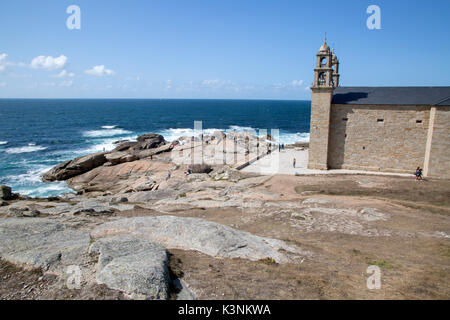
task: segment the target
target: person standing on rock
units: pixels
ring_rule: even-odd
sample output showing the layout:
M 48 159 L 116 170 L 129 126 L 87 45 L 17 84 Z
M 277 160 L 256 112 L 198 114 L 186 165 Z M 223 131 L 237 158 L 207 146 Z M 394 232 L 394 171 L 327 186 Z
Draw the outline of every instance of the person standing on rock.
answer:
M 296 166 L 296 160 L 297 159 L 293 158 L 293 168 L 297 167 Z
M 170 169 L 168 172 L 167 179 L 167 180 L 170 179 L 171 175 Z

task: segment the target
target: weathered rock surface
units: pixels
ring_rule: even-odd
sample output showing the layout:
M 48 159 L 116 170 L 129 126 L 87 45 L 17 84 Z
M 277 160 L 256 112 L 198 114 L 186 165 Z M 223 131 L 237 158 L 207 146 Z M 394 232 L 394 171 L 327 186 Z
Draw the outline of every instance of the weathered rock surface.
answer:
M 141 136 L 137 138 L 137 142 L 132 142 L 130 141 L 119 144 L 112 152 L 104 152 L 87 155 L 71 160 L 66 161 L 56 166 L 43 175 L 43 181 L 60 181 L 69 179 L 83 174 L 101 166 L 113 166 L 127 162 L 131 162 L 157 154 L 169 151 L 173 148 L 173 144 L 166 144 L 163 136 L 156 134 L 150 133 Z
M 92 216 L 109 215 L 113 213 L 115 208 L 120 208 L 120 206 L 114 205 L 109 205 L 105 203 L 94 200 L 83 200 L 73 205 L 68 203 L 63 203 L 51 204 L 47 205 L 44 209 L 40 209 L 40 212 L 52 215 L 62 215 L 73 216 L 77 215 L 84 214 L 88 216 Z
M 122 163 L 129 162 L 137 160 L 137 158 L 135 155 L 131 155 L 125 152 L 112 152 L 105 155 L 105 157 L 111 165 L 116 165 Z
M 21 201 L 11 202 L 11 204 L 7 206 L 0 206 L 0 214 L 4 214 L 8 217 L 34 217 L 39 216 L 40 212 L 37 208 L 35 202 L 32 201 L 22 200 Z
M 141 182 L 145 179 L 149 178 L 155 181 L 165 181 L 167 175 L 167 171 L 173 167 L 173 164 L 155 161 L 147 159 L 139 160 L 106 167 L 102 166 L 68 180 L 68 185 L 77 190 L 88 192 L 96 191 L 103 192 L 109 192 L 116 195 L 133 191 L 135 185 Z M 177 177 L 174 173 L 173 177 Z
M 165 142 L 164 137 L 161 135 L 152 133 L 148 133 L 140 136 L 137 138 L 138 144 L 134 146 L 133 147 L 134 150 L 143 150 L 158 147 L 163 143 Z
M 12 190 L 11 187 L 3 185 L 0 185 L 0 200 L 12 200 L 13 198 Z
M 37 210 L 29 207 L 15 206 L 10 206 L 8 209 L 7 217 L 37 217 L 40 213 L 41 212 Z
M 189 165 L 189 169 L 193 172 L 191 173 L 204 173 L 208 174 L 209 173 L 213 170 L 210 165 L 202 164 L 195 164 L 190 166 Z
M 98 253 L 99 255 L 96 277 L 98 283 L 105 284 L 111 288 L 126 292 L 134 299 L 167 299 L 169 295 L 169 283 L 168 256 L 165 248 L 159 245 L 146 240 L 139 239 L 126 235 L 119 235 L 101 239 L 94 242 L 89 250 L 90 254 Z
M 70 211 L 70 215 L 76 215 L 84 213 L 84 214 L 89 215 L 95 216 L 96 215 L 108 215 L 113 213 L 114 211 L 112 208 L 106 205 L 101 203 L 94 200 L 87 200 L 79 203 L 73 207 Z
M 157 186 L 156 182 L 152 179 L 148 177 L 145 177 L 138 179 L 134 185 L 132 187 L 133 191 L 138 191 L 136 192 L 143 191 L 149 191 L 155 189 Z
M 134 154 L 138 159 L 142 159 L 150 157 L 165 152 L 171 151 L 176 143 L 172 143 L 170 144 L 165 144 L 155 148 L 151 149 L 146 149 L 140 150 L 142 149 L 134 150 L 136 149 L 131 149 Z
M 26 265 L 47 270 L 59 270 L 59 272 L 64 272 L 63 267 L 70 265 L 80 265 L 82 257 L 87 252 L 90 241 L 90 237 L 88 233 L 70 228 L 45 218 L 31 219 L 9 218 L 7 219 L 0 219 L 0 256 L 4 259 L 12 263 L 20 265 Z
M 53 168 L 48 172 L 44 174 L 43 179 L 45 181 L 59 181 L 66 180 L 89 171 L 95 168 L 104 164 L 107 160 L 104 152 L 101 152 L 81 157 L 61 163 Z
M 128 198 L 130 202 L 140 202 L 144 203 L 156 200 L 159 200 L 164 199 L 168 197 L 175 197 L 179 192 L 175 190 L 157 190 L 153 191 L 135 192 L 129 194 Z
M 234 133 L 227 136 L 223 133 L 217 132 L 211 136 L 204 136 L 202 140 L 198 138 L 180 138 L 170 143 L 166 142 L 163 136 L 151 133 L 140 136 L 136 141 L 128 141 L 121 143 L 111 152 L 99 153 L 78 158 L 58 165 L 45 174 L 43 181 L 67 180 L 69 186 L 81 194 L 90 193 L 99 196 L 118 194 L 125 194 L 137 192 L 175 189 L 180 190 L 194 190 L 200 181 L 217 180 L 236 182 L 242 179 L 240 172 L 233 168 L 236 164 L 256 155 L 268 152 L 269 144 L 263 139 L 259 139 L 247 133 Z M 207 174 L 211 175 L 200 178 L 193 175 L 185 176 L 189 165 L 192 173 Z M 197 160 L 199 155 L 205 160 L 204 164 L 192 164 L 192 155 Z M 168 174 L 170 170 L 170 178 Z
M 356 235 L 368 237 L 377 236 L 391 236 L 392 232 L 385 228 L 386 227 L 377 223 L 391 219 L 391 214 L 378 209 L 364 206 L 355 206 L 349 207 L 346 200 L 317 197 L 311 197 L 299 202 L 284 202 L 280 203 L 270 202 L 265 203 L 265 208 L 273 208 L 278 207 L 278 210 L 268 209 L 268 215 L 278 217 L 292 226 L 306 232 L 338 232 L 344 234 Z
M 121 143 L 112 151 L 115 152 L 115 151 L 119 152 L 127 150 L 137 144 L 137 142 L 132 141 L 129 141 Z
M 91 234 L 94 238 L 98 238 L 121 234 L 129 234 L 141 239 L 145 239 L 159 243 L 168 248 L 173 248 L 187 250 L 195 250 L 214 257 L 229 258 L 241 258 L 255 260 L 270 258 L 280 263 L 291 261 L 289 253 L 296 255 L 301 254 L 307 254 L 304 252 L 300 252 L 298 248 L 289 246 L 282 241 L 274 239 L 261 237 L 253 235 L 247 232 L 237 230 L 223 225 L 197 218 L 190 218 L 170 216 L 158 216 L 156 217 L 142 217 L 123 219 L 106 223 L 93 230 Z

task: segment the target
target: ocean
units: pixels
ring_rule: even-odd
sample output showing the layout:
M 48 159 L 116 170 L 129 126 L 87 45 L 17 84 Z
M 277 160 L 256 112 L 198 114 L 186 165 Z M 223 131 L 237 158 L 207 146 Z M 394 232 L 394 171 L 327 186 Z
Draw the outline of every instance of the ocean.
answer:
M 55 165 L 69 159 L 95 152 L 113 150 L 116 140 L 133 139 L 142 134 L 151 132 L 162 134 L 168 142 L 182 136 L 193 136 L 194 121 L 202 121 L 204 135 L 219 129 L 227 132 L 266 129 L 278 129 L 280 133 L 280 142 L 285 144 L 309 140 L 310 101 L 238 100 L 177 100 L 157 99 L 153 100 L 109 99 L 0 99 L 0 185 L 9 185 L 16 192 L 33 197 L 44 197 L 72 192 L 64 182 L 43 183 L 40 176 Z

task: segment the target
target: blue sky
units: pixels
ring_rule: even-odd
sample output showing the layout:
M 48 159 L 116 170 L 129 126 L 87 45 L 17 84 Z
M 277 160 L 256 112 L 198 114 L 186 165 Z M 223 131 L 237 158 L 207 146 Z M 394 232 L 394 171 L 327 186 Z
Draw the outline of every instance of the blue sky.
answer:
M 450 0 L 419 1 L 393 0 L 387 1 L 327 1 L 205 0 L 163 1 L 45 0 L 35 1 L 5 0 L 0 2 L 0 98 L 233 98 L 256 99 L 311 99 L 308 87 L 312 82 L 315 57 L 326 31 L 329 45 L 334 47 L 341 63 L 341 86 L 437 86 L 450 85 L 450 43 L 448 33 L 450 29 Z M 81 8 L 81 30 L 68 30 L 66 8 L 73 3 Z M 366 25 L 368 6 L 375 4 L 381 8 L 381 30 L 369 30 Z

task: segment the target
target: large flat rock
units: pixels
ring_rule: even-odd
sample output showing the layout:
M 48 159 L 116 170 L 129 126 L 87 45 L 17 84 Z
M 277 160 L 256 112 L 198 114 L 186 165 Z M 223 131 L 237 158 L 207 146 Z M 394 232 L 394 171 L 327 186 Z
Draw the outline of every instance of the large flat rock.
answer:
M 234 229 L 223 225 L 198 218 L 167 216 L 159 216 L 155 217 L 140 217 L 116 220 L 99 226 L 90 233 L 93 238 L 98 238 L 121 234 L 129 234 L 141 239 L 145 239 L 159 243 L 166 247 L 187 250 L 195 250 L 214 257 L 225 258 L 241 258 L 255 260 L 270 258 L 280 263 L 292 261 L 292 255 L 305 254 L 305 252 L 300 252 L 298 248 L 288 246 L 285 242 L 275 239 L 260 237 L 247 232 Z
M 81 264 L 83 254 L 87 253 L 90 241 L 89 233 L 67 227 L 60 223 L 54 222 L 48 219 L 38 218 L 34 219 L 14 218 L 0 219 L 0 257 L 14 264 L 25 265 L 36 268 L 42 268 L 45 270 L 60 270 L 69 265 L 77 265 Z
M 110 288 L 119 290 L 128 293 L 133 299 L 167 299 L 169 296 L 169 285 L 168 256 L 165 248 L 158 244 L 142 239 L 138 239 L 128 235 L 118 235 L 113 237 L 103 238 L 94 242 L 89 250 L 91 254 L 99 253 L 99 257 L 96 278 L 98 283 L 105 284 Z

